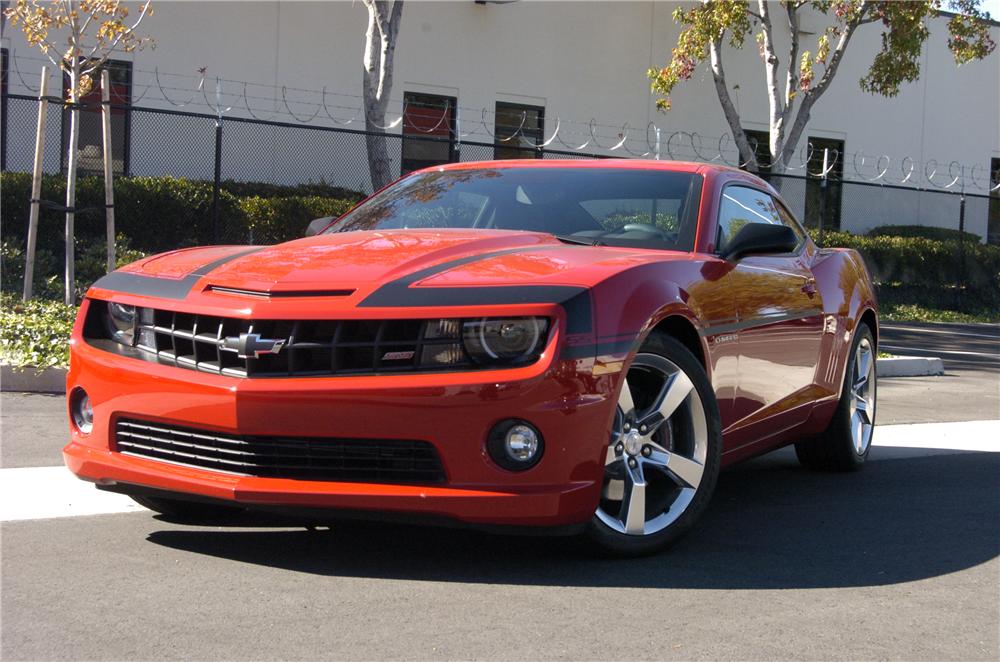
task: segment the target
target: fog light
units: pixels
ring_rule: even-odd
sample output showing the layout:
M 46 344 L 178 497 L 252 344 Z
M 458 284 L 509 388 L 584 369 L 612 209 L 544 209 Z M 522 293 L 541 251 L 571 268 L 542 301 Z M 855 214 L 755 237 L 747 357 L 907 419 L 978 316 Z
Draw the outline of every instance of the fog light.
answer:
M 72 391 L 70 402 L 70 410 L 73 423 L 78 430 L 84 434 L 88 434 L 92 431 L 93 423 L 93 411 L 89 397 L 85 390 L 81 388 L 77 388 Z
M 536 465 L 541 458 L 544 447 L 542 436 L 536 428 L 525 421 L 513 419 L 509 419 L 500 423 L 491 431 L 487 446 L 490 457 L 497 464 L 506 469 L 514 471 L 520 471 L 528 469 Z

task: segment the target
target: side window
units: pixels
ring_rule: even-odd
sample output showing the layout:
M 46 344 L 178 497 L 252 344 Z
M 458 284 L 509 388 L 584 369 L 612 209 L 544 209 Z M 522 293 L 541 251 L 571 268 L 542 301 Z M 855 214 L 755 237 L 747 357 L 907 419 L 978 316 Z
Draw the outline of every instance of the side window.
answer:
M 781 224 L 790 226 L 800 239 L 804 236 L 793 219 L 767 193 L 743 186 L 728 186 L 723 191 L 719 214 L 719 233 L 716 250 L 723 251 L 743 226 L 752 223 Z

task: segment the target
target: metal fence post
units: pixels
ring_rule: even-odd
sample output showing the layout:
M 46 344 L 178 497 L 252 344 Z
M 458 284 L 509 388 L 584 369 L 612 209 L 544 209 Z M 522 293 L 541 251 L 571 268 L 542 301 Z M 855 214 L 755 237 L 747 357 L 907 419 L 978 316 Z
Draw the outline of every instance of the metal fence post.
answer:
M 820 207 L 818 223 L 818 243 L 822 247 L 824 238 L 824 223 L 828 205 L 828 195 L 829 149 L 824 147 L 823 156 L 823 161 L 820 184 Z
M 211 208 L 213 243 L 217 244 L 220 243 L 219 221 L 219 210 L 218 206 L 221 182 L 222 148 L 222 132 L 223 130 L 221 114 L 216 121 L 215 132 L 215 151 L 214 174 L 213 188 Z
M 960 307 L 965 281 L 966 260 L 965 259 L 965 222 L 966 200 L 963 182 L 963 186 L 960 199 L 959 216 L 959 262 L 957 274 L 956 294 Z
M 454 162 L 461 162 L 461 141 L 462 137 L 461 130 L 461 107 L 456 105 L 455 111 L 454 143 L 454 148 L 452 156 Z

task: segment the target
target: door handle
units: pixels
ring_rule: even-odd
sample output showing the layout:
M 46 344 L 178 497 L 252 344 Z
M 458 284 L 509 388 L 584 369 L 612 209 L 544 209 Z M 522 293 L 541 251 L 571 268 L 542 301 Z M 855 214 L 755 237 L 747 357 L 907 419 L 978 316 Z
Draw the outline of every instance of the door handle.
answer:
M 806 282 L 802 287 L 801 290 L 805 293 L 811 297 L 815 295 L 817 291 L 816 282 L 815 278 L 809 278 Z

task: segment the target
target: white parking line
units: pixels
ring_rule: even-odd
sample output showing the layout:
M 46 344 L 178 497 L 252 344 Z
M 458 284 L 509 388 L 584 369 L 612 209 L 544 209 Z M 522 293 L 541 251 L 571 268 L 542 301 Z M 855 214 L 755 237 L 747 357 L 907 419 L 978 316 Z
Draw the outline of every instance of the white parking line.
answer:
M 126 496 L 97 490 L 92 484 L 77 479 L 63 466 L 0 469 L 0 522 L 133 512 L 145 510 Z M 877 426 L 873 440 L 873 459 L 879 459 L 878 447 L 899 450 L 880 459 L 890 461 L 896 458 L 938 454 L 942 452 L 1000 452 L 1000 419 L 968 422 L 912 424 Z
M 877 426 L 873 438 L 873 446 L 878 447 L 917 449 L 989 452 L 1000 452 L 1000 420 L 984 420 L 961 422 L 908 424 Z
M 50 467 L 10 468 L 0 469 L 0 521 L 13 521 L 117 513 L 145 510 L 127 496 L 97 490 L 94 485 L 78 479 L 63 466 Z

